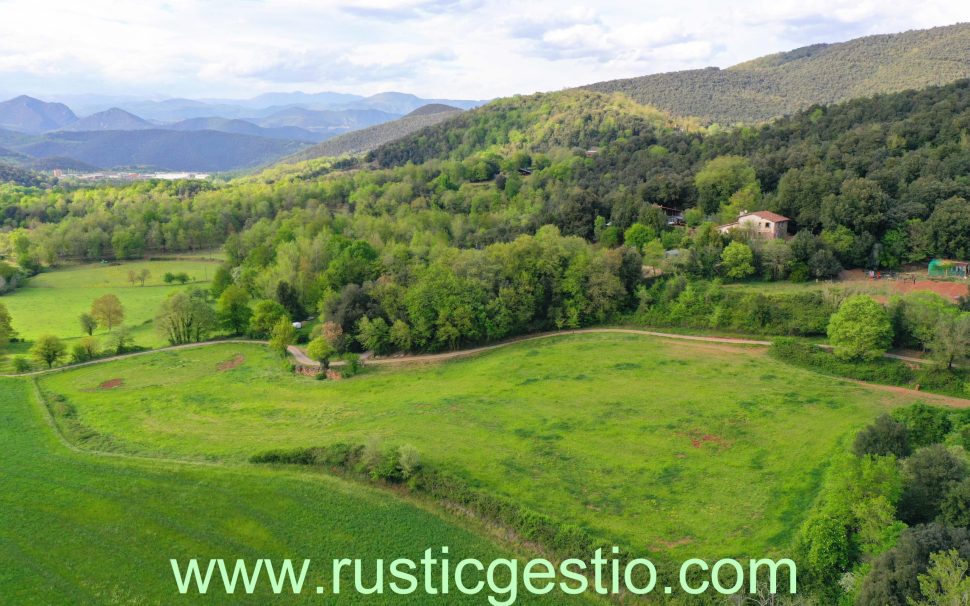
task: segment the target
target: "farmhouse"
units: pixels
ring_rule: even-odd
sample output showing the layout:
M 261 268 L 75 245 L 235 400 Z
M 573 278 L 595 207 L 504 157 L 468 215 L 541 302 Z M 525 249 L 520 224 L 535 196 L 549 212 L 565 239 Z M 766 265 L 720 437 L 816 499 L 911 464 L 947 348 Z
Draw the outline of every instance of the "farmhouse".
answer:
M 735 229 L 746 229 L 752 231 L 756 236 L 766 239 L 775 239 L 787 237 L 789 218 L 769 211 L 756 211 L 751 213 L 743 212 L 736 222 L 718 226 L 719 231 L 726 234 Z

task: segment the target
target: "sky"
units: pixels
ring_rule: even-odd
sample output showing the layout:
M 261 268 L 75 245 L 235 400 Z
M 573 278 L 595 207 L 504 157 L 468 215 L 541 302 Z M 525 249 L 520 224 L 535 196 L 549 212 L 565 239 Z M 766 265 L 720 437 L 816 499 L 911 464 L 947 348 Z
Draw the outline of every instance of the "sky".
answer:
M 568 0 L 335 0 L 170 0 L 163 2 L 0 0 L 0 94 L 45 96 L 95 94 L 141 97 L 245 98 L 269 91 L 346 92 L 366 95 L 389 90 L 408 92 L 430 98 L 479 99 L 557 89 L 610 79 L 709 66 L 725 67 L 755 57 L 818 42 L 837 42 L 861 36 L 970 21 L 970 1 L 949 0 L 663 0 L 572 2 Z

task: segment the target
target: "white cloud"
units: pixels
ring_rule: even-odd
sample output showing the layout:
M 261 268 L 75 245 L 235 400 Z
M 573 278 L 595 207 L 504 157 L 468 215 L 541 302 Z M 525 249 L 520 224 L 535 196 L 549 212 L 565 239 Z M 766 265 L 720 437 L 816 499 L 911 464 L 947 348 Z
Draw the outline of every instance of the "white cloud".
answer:
M 88 0 L 83 3 L 46 0 L 0 0 L 0 90 L 37 94 L 91 92 L 201 96 L 249 96 L 271 90 L 331 90 L 366 93 L 392 89 L 439 97 L 486 98 L 520 92 L 555 89 L 601 80 L 669 70 L 729 64 L 810 43 L 970 20 L 970 4 L 960 0 L 899 0 L 890 4 L 873 0 L 754 0 L 742 4 L 715 0 L 682 0 L 678 2 L 604 1 L 595 4 L 542 0 L 525 3 L 499 0 L 170 0 L 157 4 Z

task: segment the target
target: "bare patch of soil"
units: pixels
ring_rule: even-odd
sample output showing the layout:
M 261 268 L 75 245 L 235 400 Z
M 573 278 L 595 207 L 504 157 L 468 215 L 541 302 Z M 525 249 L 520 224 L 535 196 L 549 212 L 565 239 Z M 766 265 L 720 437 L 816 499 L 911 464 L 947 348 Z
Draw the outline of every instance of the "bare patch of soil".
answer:
M 99 385 L 98 389 L 104 390 L 108 390 L 117 388 L 122 386 L 124 383 L 123 379 L 119 378 L 108 380 L 103 382 Z
M 220 363 L 217 366 L 218 371 L 222 372 L 230 370 L 237 367 L 241 365 L 245 362 L 245 358 L 242 354 L 238 354 L 231 359 Z

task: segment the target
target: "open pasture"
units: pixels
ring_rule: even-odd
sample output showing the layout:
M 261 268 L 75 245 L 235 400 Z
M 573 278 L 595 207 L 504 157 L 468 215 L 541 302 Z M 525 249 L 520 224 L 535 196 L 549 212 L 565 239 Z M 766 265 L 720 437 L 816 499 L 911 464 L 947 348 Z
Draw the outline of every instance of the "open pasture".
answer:
M 762 556 L 785 549 L 813 499 L 827 461 L 860 428 L 888 407 L 912 403 L 912 396 L 874 390 L 785 365 L 767 357 L 763 350 L 614 334 L 580 334 L 515 344 L 472 358 L 440 364 L 373 369 L 351 380 L 322 382 L 290 374 L 273 354 L 260 346 L 231 344 L 157 354 L 48 375 L 39 382 L 46 392 L 63 397 L 74 412 L 75 437 L 84 437 L 83 447 L 161 456 L 238 462 L 261 450 L 380 440 L 387 445 L 413 444 L 429 464 L 463 474 L 478 487 L 514 498 L 533 509 L 585 528 L 636 551 L 689 557 Z M 244 362 L 220 373 L 219 364 L 242 355 Z
M 152 321 L 159 305 L 166 295 L 173 290 L 196 286 L 207 287 L 218 264 L 212 261 L 194 260 L 166 260 L 162 261 L 137 261 L 107 264 L 93 264 L 69 266 L 42 273 L 30 279 L 25 286 L 0 298 L 11 314 L 13 326 L 22 338 L 30 341 L 43 334 L 52 334 L 63 339 L 72 339 L 84 336 L 77 318 L 81 313 L 89 312 L 93 301 L 103 295 L 111 293 L 117 296 L 125 308 L 125 325 L 131 327 L 137 345 L 152 347 L 165 344 L 164 340 L 153 330 Z M 187 274 L 192 280 L 185 286 L 164 283 L 163 278 L 166 272 Z M 145 268 L 151 273 L 143 286 L 139 283 L 132 284 L 128 279 L 128 271 L 139 272 Z M 108 331 L 97 329 L 95 336 L 103 336 Z
M 319 604 L 335 598 L 315 594 L 315 585 L 329 579 L 329 562 L 334 558 L 391 559 L 398 557 L 418 558 L 425 547 L 450 546 L 451 554 L 486 559 L 509 556 L 507 551 L 453 523 L 380 492 L 320 475 L 277 471 L 249 466 L 195 465 L 71 452 L 56 436 L 34 398 L 33 387 L 26 379 L 0 379 L 0 443 L 4 447 L 0 470 L 0 602 L 12 604 L 250 604 L 285 603 Z M 246 595 L 240 586 L 230 598 L 215 580 L 206 596 L 178 594 L 168 559 L 202 558 L 297 560 L 297 572 L 305 557 L 313 560 L 302 595 L 273 595 L 267 582 L 253 595 Z M 339 604 L 382 604 L 387 597 L 341 593 Z M 484 598 L 453 594 L 447 603 L 480 604 Z M 425 604 L 418 594 L 400 603 Z M 526 594 L 519 601 L 536 602 Z

